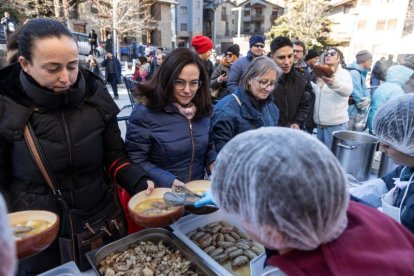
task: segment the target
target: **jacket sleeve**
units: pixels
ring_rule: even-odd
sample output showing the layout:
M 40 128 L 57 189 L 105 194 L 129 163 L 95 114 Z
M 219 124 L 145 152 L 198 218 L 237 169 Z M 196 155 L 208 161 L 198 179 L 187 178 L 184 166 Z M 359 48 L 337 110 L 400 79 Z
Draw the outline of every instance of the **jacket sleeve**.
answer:
M 104 58 L 101 64 L 104 68 L 107 64 L 108 60 Z
M 217 154 L 215 147 L 211 139 L 212 139 L 212 125 L 210 122 L 209 140 L 208 148 L 205 157 L 204 164 L 207 169 L 208 174 L 212 174 L 211 173 L 209 169 L 209 165 L 216 160 Z
M 211 141 L 214 145 L 216 151 L 219 152 L 223 148 L 226 143 L 232 139 L 235 135 L 235 127 L 234 118 L 224 110 L 217 110 L 214 114 L 212 120 Z
M 132 195 L 147 188 L 147 181 L 149 178 L 148 174 L 137 164 L 132 164 L 129 159 L 123 142 L 116 118 L 114 117 L 108 121 L 104 136 L 105 146 L 104 153 L 107 171 L 111 178 L 122 187 L 126 189 L 129 194 Z
M 401 218 L 401 224 L 408 228 L 413 234 L 414 232 L 414 183 L 412 182 L 408 188 L 407 195 L 405 199 L 402 203 Z
M 338 75 L 340 76 L 335 76 L 335 81 L 331 84 L 327 84 L 330 89 L 331 89 L 343 97 L 348 97 L 352 94 L 353 88 L 353 81 L 351 76 L 349 72 L 347 71 L 342 71 L 342 73 Z
M 362 77 L 360 73 L 356 70 L 350 70 L 350 75 L 351 73 L 353 87 L 352 96 L 353 100 L 357 103 L 358 103 L 361 101 L 365 94 L 364 90 L 365 90 L 362 84 Z
M 150 161 L 150 155 L 152 140 L 153 138 L 151 134 L 151 131 L 145 122 L 143 118 L 144 114 L 138 110 L 139 106 L 132 112 L 130 119 L 130 124 L 128 125 L 127 132 L 125 140 L 128 154 L 132 162 L 136 164 L 140 164 L 155 182 L 155 184 L 158 184 L 164 187 L 168 187 L 172 186 L 173 181 L 178 177 L 167 171 L 160 168 Z
M 304 91 L 299 102 L 299 104 L 294 118 L 292 124 L 295 123 L 299 125 L 301 129 L 305 124 L 308 116 L 308 115 L 310 107 L 309 104 L 309 98 L 307 95 L 308 92 Z
M 8 188 L 10 181 L 10 174 L 11 170 L 10 163 L 10 145 L 4 139 L 0 138 L 0 191 L 4 196 L 6 200 L 11 198 L 6 194 L 9 187 Z M 9 203 L 8 206 L 10 206 Z
M 213 89 L 217 89 L 221 88 L 222 83 L 220 83 L 218 82 L 218 78 L 220 75 L 221 69 L 221 65 L 217 66 L 211 76 L 209 87 Z
M 241 59 L 239 59 L 233 64 L 229 72 L 227 83 L 227 88 L 228 86 L 229 93 L 235 93 L 238 87 L 242 72 L 242 69 L 240 65 Z

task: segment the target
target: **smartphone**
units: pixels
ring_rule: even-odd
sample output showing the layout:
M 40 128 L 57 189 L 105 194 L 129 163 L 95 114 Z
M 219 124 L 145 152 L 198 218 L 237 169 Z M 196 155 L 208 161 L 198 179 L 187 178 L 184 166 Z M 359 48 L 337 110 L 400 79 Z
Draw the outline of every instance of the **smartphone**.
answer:
M 228 74 L 224 71 L 221 71 L 220 75 L 222 75 L 226 76 Z

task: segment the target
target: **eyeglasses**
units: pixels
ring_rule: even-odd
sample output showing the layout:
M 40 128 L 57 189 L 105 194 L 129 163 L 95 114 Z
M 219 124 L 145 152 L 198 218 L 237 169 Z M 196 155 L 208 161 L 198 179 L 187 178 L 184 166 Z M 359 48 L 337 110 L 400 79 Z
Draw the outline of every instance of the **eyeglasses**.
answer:
M 179 90 L 184 90 L 188 83 L 190 90 L 196 90 L 201 86 L 202 82 L 203 81 L 197 80 L 193 80 L 189 82 L 182 80 L 178 79 L 174 81 L 174 87 Z
M 266 46 L 262 44 L 255 44 L 252 46 L 259 48 L 263 48 Z
M 231 58 L 233 55 L 232 53 L 227 53 L 226 56 Z
M 274 87 L 276 85 L 275 81 L 264 80 L 260 80 L 257 78 L 252 78 L 258 82 L 260 88 L 265 89 L 269 87 L 270 85 L 270 87 Z
M 329 52 L 326 52 L 325 56 L 327 57 L 332 56 L 332 57 L 337 55 L 337 52 L 333 51 Z

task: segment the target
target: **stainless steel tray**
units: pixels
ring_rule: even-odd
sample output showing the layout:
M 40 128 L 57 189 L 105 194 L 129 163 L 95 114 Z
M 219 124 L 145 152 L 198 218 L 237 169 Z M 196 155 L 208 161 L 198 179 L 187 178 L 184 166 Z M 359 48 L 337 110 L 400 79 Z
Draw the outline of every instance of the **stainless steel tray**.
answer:
M 173 233 L 175 235 L 183 242 L 189 247 L 215 271 L 217 275 L 223 276 L 246 275 L 232 270 L 229 270 L 214 260 L 206 253 L 195 243 L 187 236 L 188 233 L 199 227 L 204 227 L 206 224 L 221 220 L 225 221 L 238 228 L 242 229 L 239 219 L 235 216 L 224 213 L 222 210 L 217 210 L 219 211 L 206 215 L 188 215 L 181 218 L 175 223 L 169 226 L 174 230 Z M 257 275 L 255 271 L 250 271 L 250 275 Z M 261 255 L 252 260 L 252 262 L 261 256 Z
M 206 262 L 205 262 L 186 245 L 182 242 L 170 232 L 161 228 L 153 228 L 149 229 L 146 229 L 136 233 L 132 234 L 112 243 L 87 253 L 86 256 L 89 262 L 96 273 L 100 276 L 98 265 L 104 258 L 114 252 L 127 250 L 132 245 L 142 241 L 150 241 L 157 243 L 162 240 L 165 245 L 172 249 L 179 249 L 184 256 L 192 263 L 192 269 L 199 275 L 217 275 L 208 266 Z

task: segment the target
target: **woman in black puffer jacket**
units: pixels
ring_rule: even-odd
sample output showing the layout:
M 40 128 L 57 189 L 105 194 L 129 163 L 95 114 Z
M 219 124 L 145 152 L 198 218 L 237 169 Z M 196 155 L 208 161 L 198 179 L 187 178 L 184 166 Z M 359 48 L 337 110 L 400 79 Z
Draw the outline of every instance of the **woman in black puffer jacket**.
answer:
M 68 225 L 62 217 L 62 210 L 56 197 L 46 183 L 31 155 L 23 135 L 25 126 L 30 123 L 63 197 L 69 208 L 81 211 L 86 209 L 92 218 L 105 207 L 117 200 L 113 195 L 114 181 L 119 182 L 131 195 L 154 185 L 139 166 L 130 164 L 124 146 L 117 123 L 116 115 L 119 111 L 102 81 L 92 73 L 85 69 L 79 68 L 78 51 L 77 45 L 70 32 L 59 22 L 48 19 L 33 19 L 23 26 L 17 38 L 19 46 L 19 62 L 0 70 L 0 190 L 5 197 L 10 212 L 38 209 L 56 212 L 61 218 L 59 238 L 68 238 Z M 19 275 L 37 274 L 60 264 L 60 243 L 56 240 L 51 246 L 40 254 L 20 262 L 19 267 Z

